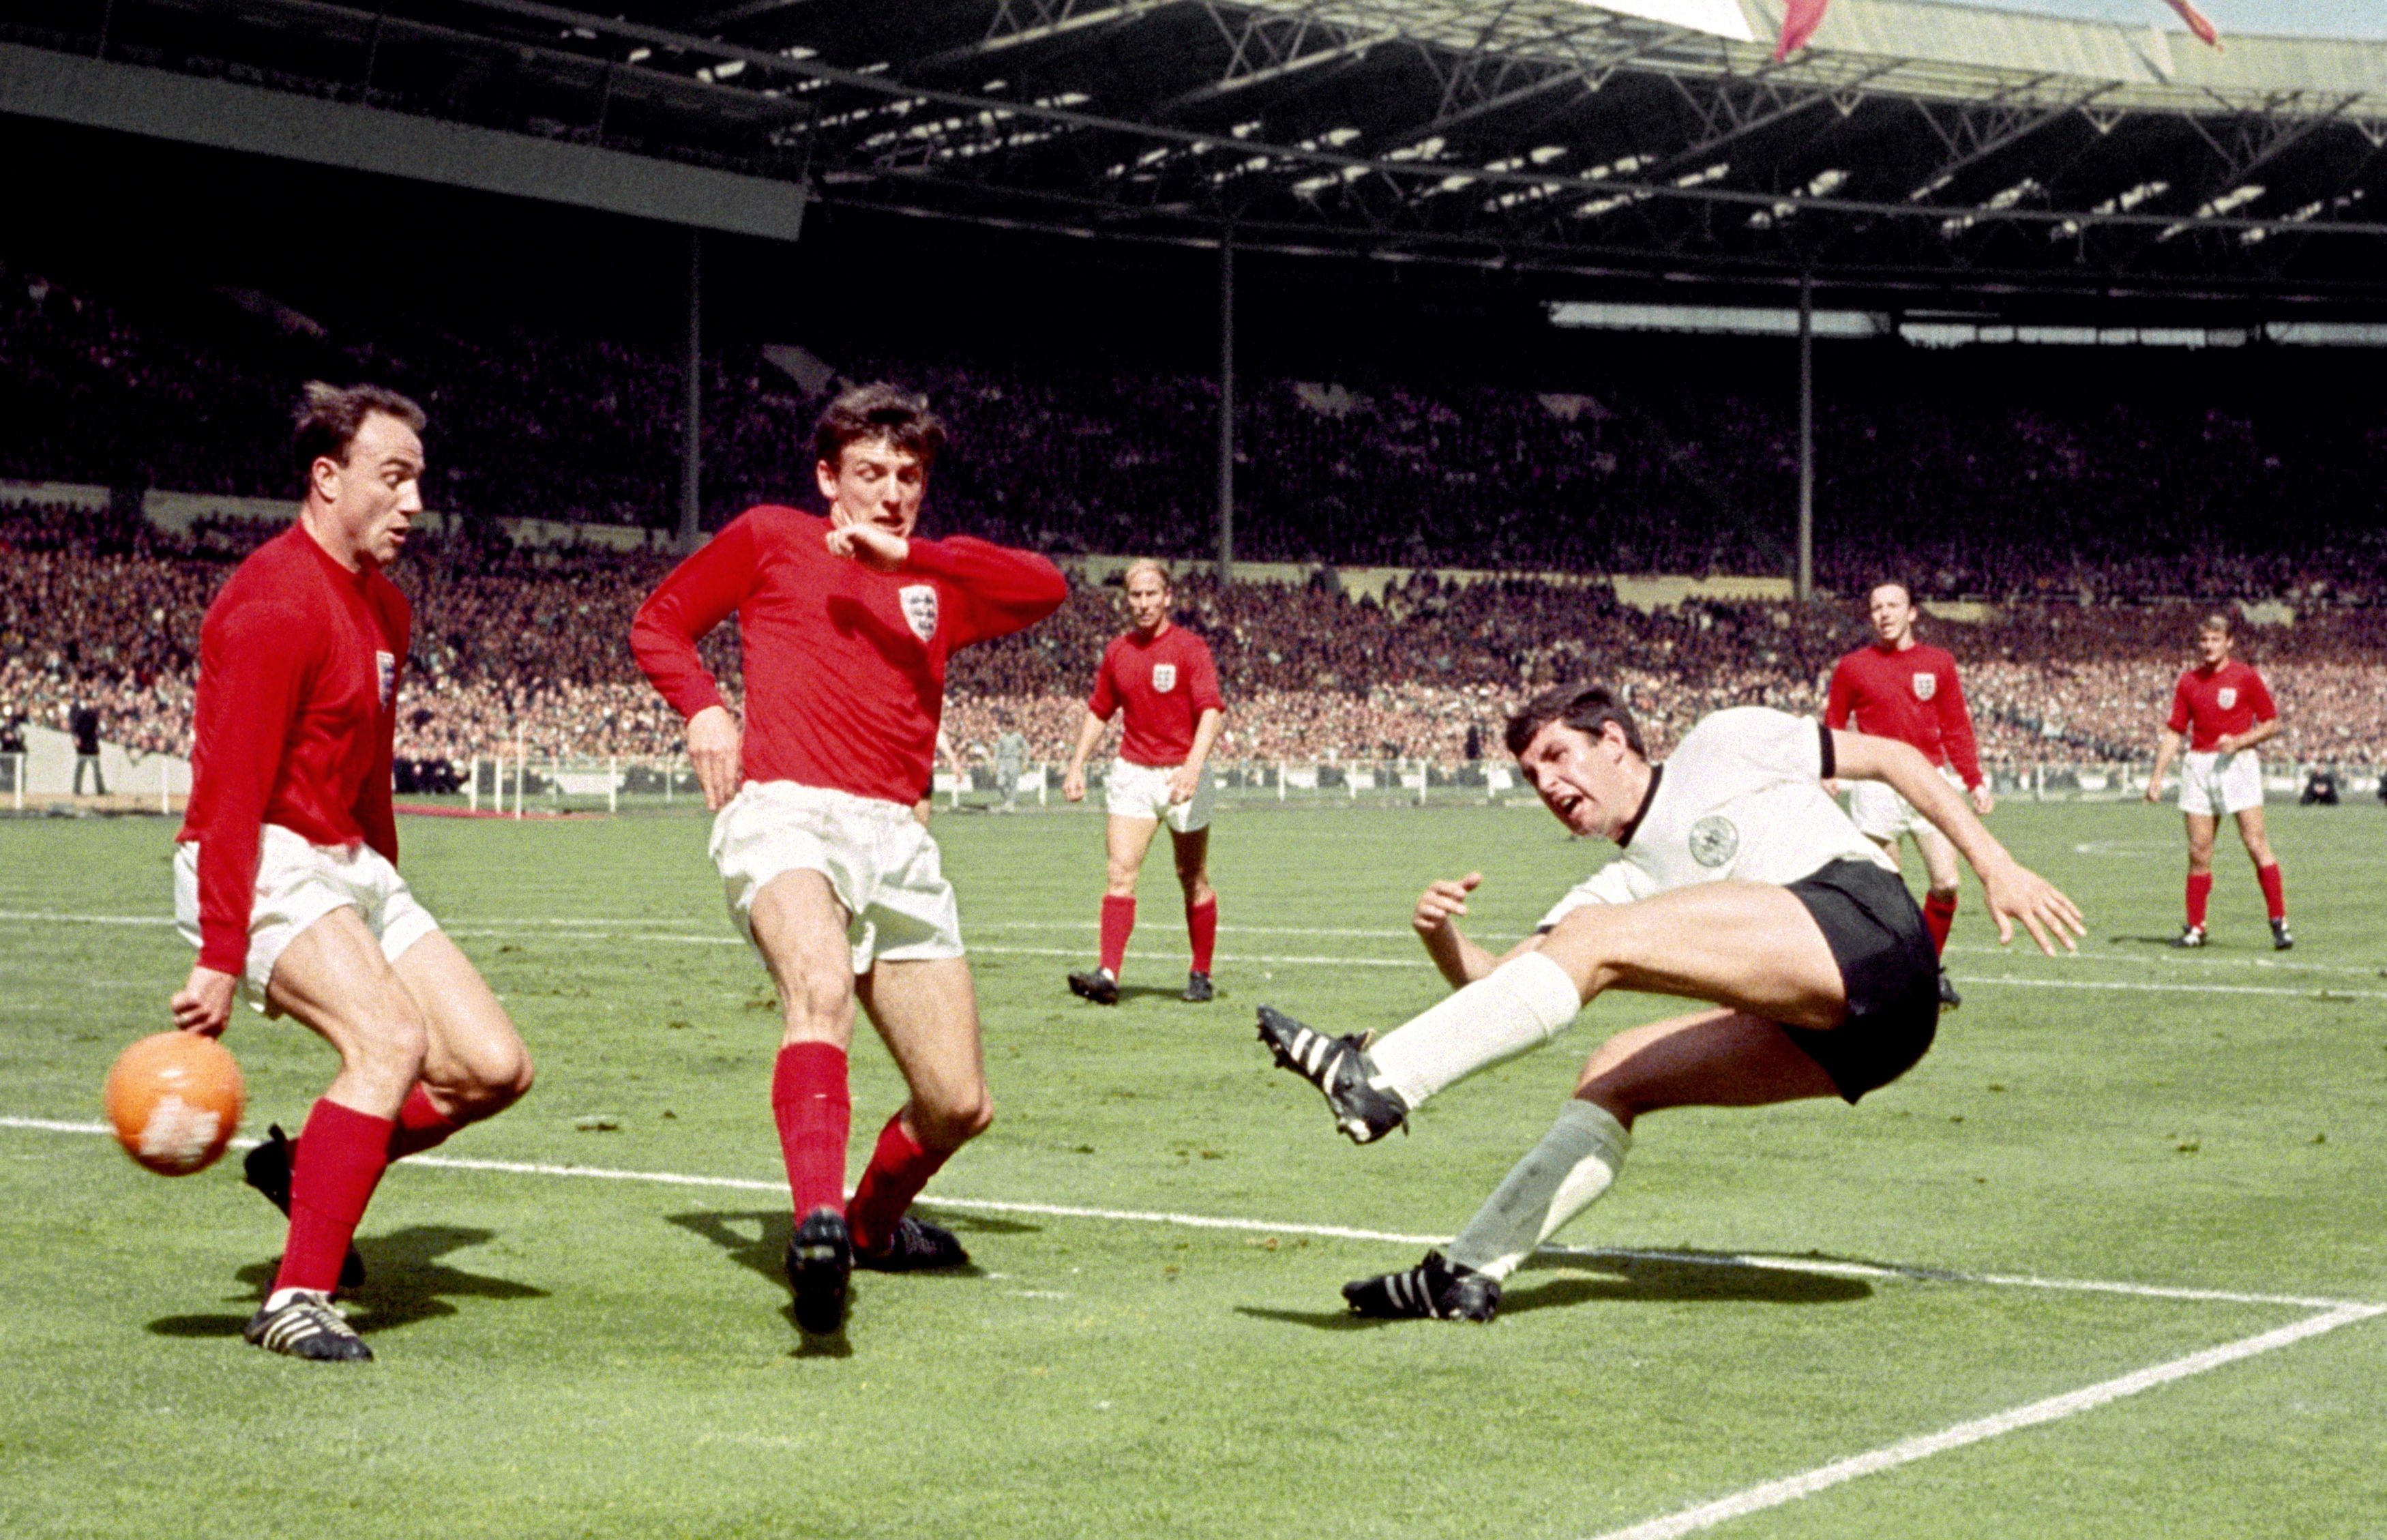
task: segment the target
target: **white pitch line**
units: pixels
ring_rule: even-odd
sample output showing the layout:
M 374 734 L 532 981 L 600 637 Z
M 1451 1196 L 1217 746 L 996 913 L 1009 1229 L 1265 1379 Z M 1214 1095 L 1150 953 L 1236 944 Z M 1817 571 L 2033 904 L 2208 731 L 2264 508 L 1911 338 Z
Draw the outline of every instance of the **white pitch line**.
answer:
M 2387 1306 L 2331 1298 L 2255 1294 L 2121 1281 L 2050 1279 L 2028 1275 L 1973 1274 L 1951 1269 L 1760 1254 L 1721 1254 L 1639 1248 L 1585 1248 L 1552 1245 L 1540 1248 L 1540 1255 L 1596 1262 L 1648 1261 L 1933 1282 L 2107 1294 L 2166 1301 L 2216 1303 L 2316 1309 L 2387 1310 Z M 931 1207 L 1267 1234 L 1296 1235 L 1412 1246 L 1444 1244 L 1448 1237 L 1225 1216 L 960 1197 L 938 1193 L 921 1199 Z M 468 1158 L 426 1154 L 407 1157 L 405 1168 L 629 1182 L 781 1193 L 787 1189 L 784 1179 L 751 1179 L 573 1165 Z M 98 1136 L 113 1133 L 106 1123 L 0 1116 L 0 1128 Z M 233 1147 L 246 1148 L 259 1142 L 237 1138 Z
M 443 927 L 451 936 L 482 940 L 526 939 L 614 943 L 625 941 L 711 947 L 742 947 L 748 943 L 734 934 L 696 930 L 627 930 L 627 927 L 668 925 L 668 921 L 511 918 L 480 924 Z M 2318 997 L 2323 994 L 2342 1000 L 2387 999 L 2387 991 L 2200 983 L 2027 979 L 2011 976 L 1953 976 L 1958 983 L 2044 988 Z M 2142 958 L 2081 953 L 2052 959 L 2057 966 L 2167 966 L 2196 969 L 2256 968 L 2368 978 L 2387 977 L 2387 969 L 2364 966 L 2278 963 L 2266 959 L 2172 960 L 2163 965 Z M 1424 959 L 1223 953 L 1220 961 L 1262 965 L 1347 966 L 1411 969 L 1431 966 Z M 94 915 L 0 909 L 0 920 L 170 928 L 172 916 Z M 1406 941 L 1408 931 L 1347 928 L 1221 927 L 1223 934 Z M 993 921 L 974 923 L 966 929 L 979 933 L 1027 930 L 1092 930 L 1092 926 L 1078 922 Z M 1083 949 L 975 945 L 970 952 L 989 955 L 1077 957 Z M 2010 955 L 2005 948 L 1951 944 L 1949 953 L 1988 957 Z
M 1951 976 L 1963 984 L 2132 992 L 2184 992 L 2208 994 L 2281 996 L 2318 1002 L 2387 999 L 2387 991 L 2352 990 L 2323 985 L 2288 986 L 2235 985 L 2154 981 L 2045 979 L 1999 976 Z
M 170 927 L 175 923 L 171 915 L 110 915 L 0 910 L 0 920 L 145 927 Z
M 2369 978 L 2387 977 L 2387 967 L 2373 964 L 2351 965 L 2281 961 L 2272 957 L 2188 957 L 2176 954 L 2166 944 L 2149 955 L 2090 950 L 2063 954 L 2051 960 L 2065 966 L 2106 966 L 2207 971 L 2256 969 L 2264 972 L 2343 974 Z M 2027 938 L 2019 938 L 2014 946 L 1950 943 L 1945 953 L 1987 957 L 2027 955 Z
M 1841 1483 L 2021 1430 L 2063 1420 L 2134 1395 L 2304 1341 L 2351 1323 L 2387 1313 L 2387 1306 L 2345 1305 L 2284 1327 L 2226 1344 L 2095 1384 L 1833 1462 L 1800 1474 L 1761 1484 L 1677 1513 L 1604 1534 L 1597 1540 L 1673 1540 L 1820 1493 Z

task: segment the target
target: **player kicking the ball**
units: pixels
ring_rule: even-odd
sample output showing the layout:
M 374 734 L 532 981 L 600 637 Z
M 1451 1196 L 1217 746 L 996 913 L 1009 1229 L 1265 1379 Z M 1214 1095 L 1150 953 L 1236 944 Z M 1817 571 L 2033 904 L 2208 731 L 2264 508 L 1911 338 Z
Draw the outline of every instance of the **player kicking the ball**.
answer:
M 1831 778 L 1886 781 L 1944 833 L 1979 875 L 2002 940 L 2018 920 L 2047 952 L 2084 932 L 2078 910 L 2060 890 L 2014 861 L 1919 751 L 1901 742 L 1838 730 L 1762 707 L 1732 708 L 1701 720 L 1661 765 L 1648 762 L 1633 717 L 1607 688 L 1580 684 L 1543 693 L 1509 720 L 1507 743 L 1547 806 L 1572 833 L 1612 839 L 1623 853 L 1563 897 L 1527 940 L 1497 959 L 1458 928 L 1480 874 L 1430 885 L 1411 918 L 1431 957 L 1458 992 L 1379 1041 L 1324 1034 L 1263 1006 L 1258 1032 L 1281 1063 L 1321 1089 L 1345 1133 L 1364 1144 L 1402 1125 L 1418 1105 L 1466 1076 L 1546 1043 L 1590 999 L 1612 988 L 1689 998 L 1711 1008 L 1625 1030 L 1595 1050 L 1557 1122 L 1449 1245 L 1409 1270 L 1346 1284 L 1349 1307 L 1361 1316 L 1491 1320 L 1505 1280 L 1536 1246 L 1599 1196 L 1617 1176 L 1639 1116 L 1680 1105 L 1753 1106 L 1837 1094 L 1850 1103 L 1904 1074 L 1931 1046 L 1939 1011 L 1937 953 L 1913 900 L 1882 850 L 1857 829 L 1823 787 Z
M 785 1257 L 799 1328 L 815 1336 L 841 1331 L 853 1267 L 892 1271 L 967 1265 L 956 1238 L 906 1212 L 933 1173 L 991 1121 L 974 986 L 936 842 L 913 809 L 929 789 L 947 663 L 954 650 L 1025 628 L 1060 606 L 1067 581 L 1044 558 L 962 536 L 935 542 L 913 536 L 943 429 L 921 397 L 881 383 L 846 391 L 824 410 L 812 446 L 826 519 L 767 504 L 746 511 L 676 569 L 638 612 L 631 637 L 641 669 L 688 721 L 688 751 L 715 818 L 710 846 L 734 918 L 776 981 L 785 1020 L 771 1095 L 797 1220 Z M 858 1000 L 886 1043 L 911 1093 L 883 1129 L 849 1204 L 843 1183 L 851 1115 L 847 1060 Z M 742 731 L 700 660 L 694 643 L 735 611 L 739 617 L 748 701 Z
M 421 503 L 423 412 L 406 398 L 368 385 L 344 389 L 309 385 L 295 435 L 306 489 L 295 525 L 246 559 L 210 605 L 203 625 L 195 724 L 194 788 L 173 861 L 177 927 L 200 955 L 170 1008 L 181 1030 L 220 1036 L 244 984 L 268 1015 L 294 1016 L 337 1050 L 342 1066 L 293 1142 L 277 1128 L 246 1160 L 246 1180 L 289 1215 L 288 1243 L 267 1298 L 243 1333 L 249 1343 L 299 1358 L 355 1362 L 373 1356 L 330 1300 L 361 1276 L 350 1241 L 385 1167 L 513 1104 L 531 1085 L 531 1064 L 510 1019 L 474 967 L 442 932 L 398 873 L 391 777 L 397 686 L 410 634 L 409 603 L 380 570 L 396 558 Z

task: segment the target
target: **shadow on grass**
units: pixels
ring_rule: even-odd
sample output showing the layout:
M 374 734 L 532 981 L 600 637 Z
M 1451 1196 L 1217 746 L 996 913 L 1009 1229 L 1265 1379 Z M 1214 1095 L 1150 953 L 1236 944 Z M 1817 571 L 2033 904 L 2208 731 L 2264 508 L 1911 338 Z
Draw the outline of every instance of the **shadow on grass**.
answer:
M 777 1284 L 785 1285 L 784 1253 L 793 1231 L 793 1215 L 787 1209 L 750 1212 L 701 1211 L 667 1216 L 667 1220 L 718 1246 L 729 1260 Z M 956 1232 L 966 1243 L 973 1236 L 1035 1233 L 1039 1226 L 1012 1219 L 941 1210 L 930 1200 L 917 1205 L 924 1214 L 934 1213 L 937 1222 Z M 984 1270 L 974 1262 L 966 1267 L 928 1270 L 908 1275 L 925 1280 L 983 1278 Z
M 667 1216 L 668 1221 L 718 1246 L 731 1261 L 784 1289 L 787 1285 L 784 1255 L 793 1231 L 793 1215 L 787 1209 L 749 1212 L 701 1211 Z M 792 1300 L 779 1312 L 800 1337 L 792 1357 L 849 1357 L 852 1351 L 842 1332 L 831 1337 L 814 1337 L 797 1330 Z M 941 1213 L 938 1220 L 964 1235 L 1032 1232 L 1039 1227 L 1012 1220 Z M 929 1282 L 984 1278 L 984 1270 L 974 1263 L 961 1268 L 926 1270 L 903 1276 Z
M 1875 1290 L 1863 1280 L 1773 1264 L 1758 1266 L 1730 1255 L 1675 1254 L 1663 1258 L 1635 1256 L 1534 1257 L 1504 1287 L 1497 1312 L 1500 1318 L 1595 1303 L 1734 1302 L 1800 1306 L 1851 1303 L 1871 1297 Z M 1323 1330 L 1368 1330 L 1401 1322 L 1357 1317 L 1345 1311 L 1292 1311 L 1238 1306 L 1240 1315 Z
M 2115 935 L 2108 937 L 2108 944 L 2118 946 L 2141 946 L 2166 949 L 2175 949 L 2178 932 L 2168 934 L 2149 936 L 2128 935 Z
M 1683 1302 L 1711 1301 L 1790 1305 L 1846 1304 L 1872 1297 L 1875 1290 L 1865 1280 L 1772 1263 L 1761 1266 L 1736 1256 L 1679 1253 L 1663 1257 L 1633 1256 L 1531 1257 L 1508 1282 L 1500 1306 L 1503 1314 L 1588 1302 Z M 1543 1273 L 1572 1274 L 1526 1286 L 1526 1279 Z M 1607 1276 L 1585 1277 L 1587 1271 Z
M 1181 1001 L 1183 985 L 1133 985 L 1121 983 L 1118 1001 L 1107 1006 L 1080 999 L 1075 1003 L 1092 1011 L 1109 1011 L 1134 1002 L 1147 1000 L 1176 1004 L 1190 1004 Z M 1226 999 L 1226 991 L 1221 988 L 1217 998 Z
M 366 1282 L 340 1299 L 359 1332 L 369 1334 L 457 1313 L 450 1298 L 526 1299 L 549 1297 L 546 1290 L 448 1266 L 437 1260 L 448 1253 L 491 1240 L 494 1231 L 452 1226 L 412 1226 L 383 1236 L 360 1238 L 356 1244 L 366 1264 Z M 239 1314 L 173 1316 L 152 1321 L 147 1329 L 155 1335 L 193 1339 L 237 1337 L 252 1312 L 246 1306 Z M 261 1300 L 278 1269 L 278 1261 L 262 1261 L 241 1268 L 234 1276 Z

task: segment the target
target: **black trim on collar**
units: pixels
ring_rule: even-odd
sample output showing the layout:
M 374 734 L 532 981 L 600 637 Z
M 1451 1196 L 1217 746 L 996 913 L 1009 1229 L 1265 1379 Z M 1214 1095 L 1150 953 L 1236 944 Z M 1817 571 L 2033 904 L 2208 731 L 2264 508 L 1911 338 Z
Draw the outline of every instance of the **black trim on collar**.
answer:
M 1651 766 L 1651 776 L 1643 799 L 1633 816 L 1618 833 L 1616 842 L 1621 849 L 1629 846 L 1653 802 L 1662 776 L 1663 767 L 1661 764 Z
M 1832 730 L 1826 723 L 1819 719 L 1818 724 L 1821 741 L 1820 769 L 1820 778 L 1826 780 L 1834 778 L 1837 773 L 1835 743 Z

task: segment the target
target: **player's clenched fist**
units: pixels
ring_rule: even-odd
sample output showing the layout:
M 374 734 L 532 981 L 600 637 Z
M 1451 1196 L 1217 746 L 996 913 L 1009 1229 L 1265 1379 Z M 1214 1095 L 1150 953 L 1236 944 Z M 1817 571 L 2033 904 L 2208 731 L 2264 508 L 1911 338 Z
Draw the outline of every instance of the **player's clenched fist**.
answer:
M 890 574 L 900 568 L 909 557 L 909 542 L 903 536 L 868 522 L 834 525 L 826 536 L 827 548 L 833 556 L 856 561 L 874 571 Z
M 1435 880 L 1421 892 L 1412 917 L 1413 928 L 1421 934 L 1432 935 L 1441 930 L 1455 918 L 1468 913 L 1466 898 L 1484 879 L 1481 872 L 1471 872 L 1460 878 Z

